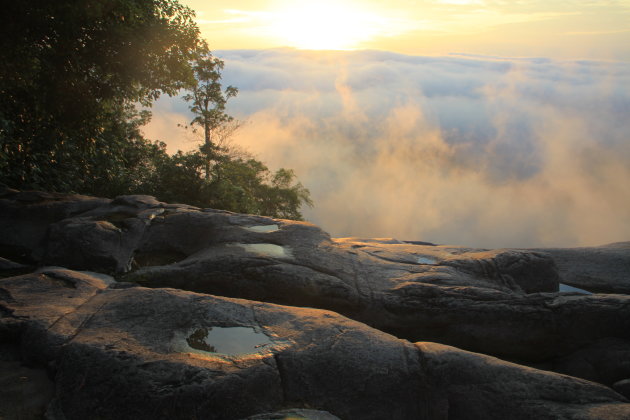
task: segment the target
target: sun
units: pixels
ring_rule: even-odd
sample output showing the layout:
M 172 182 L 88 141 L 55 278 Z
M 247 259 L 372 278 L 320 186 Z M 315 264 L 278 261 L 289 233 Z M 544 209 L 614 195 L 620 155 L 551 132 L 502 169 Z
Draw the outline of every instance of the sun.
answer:
M 312 2 L 296 2 L 278 11 L 273 14 L 272 33 L 289 46 L 301 49 L 328 50 L 349 50 L 358 48 L 362 42 L 370 40 L 379 33 L 379 16 L 341 2 L 314 1 Z

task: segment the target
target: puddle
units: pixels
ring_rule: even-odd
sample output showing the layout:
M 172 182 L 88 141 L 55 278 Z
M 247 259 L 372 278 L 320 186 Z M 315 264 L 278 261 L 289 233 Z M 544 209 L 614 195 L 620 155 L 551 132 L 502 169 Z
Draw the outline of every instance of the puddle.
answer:
M 203 352 L 216 353 L 234 356 L 262 352 L 271 348 L 273 343 L 265 333 L 257 332 L 252 327 L 206 327 L 195 329 L 185 340 L 192 349 L 199 350 Z
M 258 233 L 267 233 L 274 232 L 279 230 L 279 226 L 275 224 L 271 224 L 273 225 L 263 225 L 244 227 L 243 228 L 250 231 Z
M 263 256 L 278 258 L 292 258 L 291 250 L 285 247 L 273 244 L 239 244 L 241 243 L 232 245 L 237 246 L 243 248 L 245 251 Z
M 418 257 L 417 258 L 417 264 L 433 265 L 437 264 L 437 260 L 434 259 L 429 257 L 424 256 L 420 256 Z
M 569 292 L 587 294 L 592 294 L 591 292 L 581 289 L 564 284 L 560 283 L 559 286 L 559 291 L 562 292 Z

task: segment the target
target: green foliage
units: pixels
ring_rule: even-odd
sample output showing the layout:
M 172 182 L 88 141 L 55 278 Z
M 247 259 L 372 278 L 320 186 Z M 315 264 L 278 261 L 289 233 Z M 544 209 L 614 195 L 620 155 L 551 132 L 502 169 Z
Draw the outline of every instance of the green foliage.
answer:
M 184 96 L 185 101 L 193 102 L 189 109 L 196 115 L 191 124 L 198 125 L 211 132 L 224 124 L 233 120 L 233 118 L 225 113 L 225 107 L 229 98 L 236 96 L 238 92 L 237 88 L 229 85 L 224 92 L 221 83 L 221 72 L 224 67 L 224 62 L 211 54 L 207 52 L 199 55 L 195 60 L 193 65 L 193 69 L 196 82 L 189 87 L 190 93 Z M 205 137 L 206 142 L 212 140 Z
M 308 191 L 296 180 L 293 171 L 282 169 L 273 175 L 263 163 L 248 157 L 237 157 L 221 145 L 240 125 L 224 112 L 227 101 L 238 93 L 234 86 L 223 89 L 220 82 L 224 63 L 210 54 L 193 19 L 195 12 L 173 0 L 32 0 L 4 3 L 0 21 L 0 182 L 15 188 L 84 193 L 109 197 L 131 193 L 152 194 L 163 200 L 249 213 L 299 219 L 301 204 L 312 205 Z M 139 129 L 151 119 L 149 111 L 138 111 L 138 105 L 149 106 L 162 93 L 174 95 L 185 87 L 190 91 L 186 98 L 196 116 L 190 125 L 204 129 L 204 141 L 198 152 L 168 156 L 164 143 L 146 141 Z
M 224 110 L 229 99 L 237 95 L 238 89 L 229 85 L 224 92 L 221 83 L 221 72 L 225 66 L 223 61 L 206 52 L 198 55 L 195 60 L 193 66 L 195 81 L 188 88 L 190 92 L 184 96 L 184 100 L 192 103 L 189 108 L 196 115 L 190 125 L 203 127 L 204 135 L 204 142 L 199 151 L 206 156 L 205 175 L 206 179 L 210 178 L 211 165 L 217 154 L 217 142 L 213 134 L 233 121 L 233 117 L 229 116 Z
M 148 105 L 162 93 L 174 94 L 195 79 L 189 61 L 206 47 L 193 20 L 194 13 L 174 0 L 34 0 L 6 3 L 0 18 L 0 58 L 2 65 L 0 90 L 0 181 L 19 188 L 35 188 L 103 194 L 98 188 L 112 180 L 121 183 L 120 169 L 134 166 L 137 154 L 151 153 L 154 147 L 139 137 L 138 128 L 149 116 L 136 111 L 135 103 Z
M 164 201 L 185 203 L 197 206 L 229 210 L 236 212 L 299 220 L 303 219 L 300 209 L 303 204 L 313 206 L 309 191 L 298 181 L 292 170 L 281 169 L 273 173 L 261 162 L 252 158 L 231 157 L 226 149 L 222 149 L 213 166 L 210 178 L 205 179 L 206 156 L 200 152 L 183 153 L 179 152 L 173 156 L 161 155 L 152 178 L 147 180 L 145 185 L 139 187 L 142 191 L 153 195 Z

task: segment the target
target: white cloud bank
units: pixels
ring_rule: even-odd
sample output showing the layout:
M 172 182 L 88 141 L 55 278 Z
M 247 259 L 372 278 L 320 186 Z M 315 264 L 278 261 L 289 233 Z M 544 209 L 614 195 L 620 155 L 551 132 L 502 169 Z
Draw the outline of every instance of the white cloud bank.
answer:
M 247 122 L 235 139 L 272 167 L 294 167 L 302 183 L 310 189 L 316 207 L 305 212 L 308 219 L 336 236 L 392 237 L 482 247 L 580 246 L 630 240 L 630 64 L 621 62 L 555 61 L 544 59 L 509 59 L 463 55 L 443 57 L 416 57 L 383 52 L 346 52 L 316 53 L 290 50 L 223 51 L 216 54 L 225 60 L 224 82 L 238 86 L 241 94 L 230 103 L 229 112 Z M 191 143 L 183 143 L 173 121 L 185 121 L 186 103 L 164 100 L 155 105 L 155 121 L 146 134 L 166 141 L 173 148 L 191 148 Z

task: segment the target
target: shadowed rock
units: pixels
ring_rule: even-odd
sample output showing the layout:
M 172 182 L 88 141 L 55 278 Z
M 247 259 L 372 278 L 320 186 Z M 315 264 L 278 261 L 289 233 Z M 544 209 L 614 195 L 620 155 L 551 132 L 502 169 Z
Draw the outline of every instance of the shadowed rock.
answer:
M 608 374 L 594 375 L 578 361 L 606 355 L 600 344 L 614 341 L 616 355 L 630 351 L 630 305 L 627 296 L 557 294 L 559 281 L 554 253 L 526 250 L 484 250 L 400 241 L 390 238 L 365 239 L 349 238 L 334 239 L 313 224 L 162 203 L 149 196 L 125 196 L 110 200 L 14 191 L 2 197 L 0 204 L 3 226 L 11 226 L 0 242 L 0 249 L 19 249 L 31 263 L 61 265 L 76 269 L 115 273 L 120 279 L 155 288 L 166 287 L 288 305 L 332 310 L 381 330 L 412 341 L 435 341 L 524 363 L 535 364 L 610 384 L 624 375 L 630 376 L 630 368 L 615 358 L 609 363 L 597 365 L 606 371 L 617 371 L 617 376 Z M 588 251 L 581 251 L 582 264 L 588 265 Z M 27 234 L 28 241 L 20 236 L 21 226 Z M 42 221 L 30 225 L 29 217 Z
M 630 294 L 630 242 L 621 242 L 595 247 L 571 248 L 552 248 L 537 250 L 552 256 L 558 268 L 562 283 L 597 293 L 611 293 Z
M 103 280 L 66 269 L 0 280 L 0 286 L 7 293 L 1 298 L 0 341 L 28 347 L 30 359 L 53 370 L 56 391 L 47 413 L 50 418 L 153 419 L 157 418 L 240 419 L 293 407 L 322 411 L 339 418 L 384 419 L 554 419 L 558 418 L 615 419 L 630 417 L 630 405 L 622 396 L 602 385 L 562 375 L 529 368 L 434 343 L 410 343 L 328 311 L 282 306 L 167 289 L 148 289 L 119 283 L 106 288 Z M 192 350 L 187 340 L 201 328 L 250 328 L 269 344 L 236 354 Z M 217 348 L 225 343 L 215 342 Z

